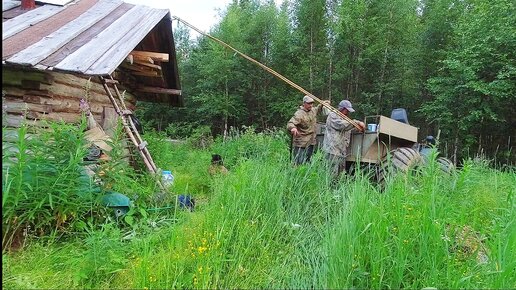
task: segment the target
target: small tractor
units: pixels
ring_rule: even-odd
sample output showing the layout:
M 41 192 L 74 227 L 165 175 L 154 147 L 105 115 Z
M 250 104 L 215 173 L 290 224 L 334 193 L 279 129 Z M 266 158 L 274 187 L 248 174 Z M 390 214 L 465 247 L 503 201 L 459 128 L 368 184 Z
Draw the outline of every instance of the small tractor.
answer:
M 422 165 L 428 162 L 432 149 L 436 145 L 432 136 L 428 136 L 423 143 L 418 143 L 418 128 L 413 126 L 409 125 L 406 110 L 401 108 L 392 110 L 391 118 L 380 115 L 368 116 L 365 118 L 366 128 L 364 132 L 352 132 L 346 160 L 346 170 L 352 174 L 359 167 L 363 170 L 368 170 L 373 169 L 375 173 L 374 176 L 379 183 L 383 182 L 388 169 L 392 168 L 405 172 L 412 168 Z M 436 161 L 439 165 L 440 169 L 448 173 L 454 169 L 453 163 L 449 160 L 443 157 L 438 157 Z M 322 142 L 324 139 L 325 123 L 317 123 L 317 137 L 318 147 L 322 146 Z

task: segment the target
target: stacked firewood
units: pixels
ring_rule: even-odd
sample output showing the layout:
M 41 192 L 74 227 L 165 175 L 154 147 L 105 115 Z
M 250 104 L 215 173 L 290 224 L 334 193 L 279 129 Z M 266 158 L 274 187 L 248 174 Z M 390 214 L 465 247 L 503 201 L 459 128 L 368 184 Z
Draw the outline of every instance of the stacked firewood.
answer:
M 122 67 L 127 69 L 131 71 L 131 74 L 139 76 L 156 77 L 163 77 L 161 63 L 169 61 L 169 55 L 166 53 L 162 53 L 143 51 L 132 51 L 127 57 L 123 63 Z

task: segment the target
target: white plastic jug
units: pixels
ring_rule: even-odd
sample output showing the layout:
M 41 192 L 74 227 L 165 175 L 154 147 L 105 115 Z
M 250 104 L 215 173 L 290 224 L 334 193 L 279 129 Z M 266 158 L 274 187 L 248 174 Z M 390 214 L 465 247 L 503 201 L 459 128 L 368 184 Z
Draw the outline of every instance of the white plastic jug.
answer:
M 173 185 L 174 180 L 174 176 L 173 176 L 171 171 L 165 170 L 163 171 L 162 172 L 162 182 L 164 186 L 168 188 Z

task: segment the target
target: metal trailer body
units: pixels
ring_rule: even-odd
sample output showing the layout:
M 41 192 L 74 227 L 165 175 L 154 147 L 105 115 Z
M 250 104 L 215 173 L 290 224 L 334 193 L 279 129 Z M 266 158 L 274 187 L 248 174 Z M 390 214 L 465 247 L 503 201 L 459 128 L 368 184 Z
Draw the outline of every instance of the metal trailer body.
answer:
M 381 115 L 366 117 L 367 129 L 371 128 L 375 131 L 367 130 L 364 132 L 353 132 L 351 137 L 348 156 L 346 160 L 349 162 L 354 162 L 373 163 L 377 164 L 384 160 L 389 152 L 401 147 L 413 147 L 417 142 L 418 128 Z M 367 122 L 368 120 L 372 120 L 371 122 Z

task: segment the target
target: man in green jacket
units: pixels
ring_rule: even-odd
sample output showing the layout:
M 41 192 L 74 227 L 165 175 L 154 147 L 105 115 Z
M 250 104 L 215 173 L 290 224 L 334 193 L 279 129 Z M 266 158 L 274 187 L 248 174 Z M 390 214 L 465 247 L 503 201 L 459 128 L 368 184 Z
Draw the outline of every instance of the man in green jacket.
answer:
M 292 118 L 288 121 L 287 126 L 288 131 L 293 135 L 293 149 L 294 163 L 297 165 L 309 162 L 313 153 L 314 146 L 316 143 L 316 134 L 315 129 L 317 118 L 317 114 L 322 111 L 322 105 L 318 105 L 313 108 L 314 99 L 307 95 L 303 97 L 303 105 L 299 107 Z

